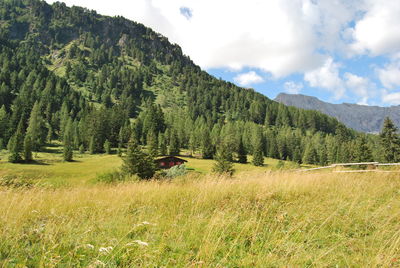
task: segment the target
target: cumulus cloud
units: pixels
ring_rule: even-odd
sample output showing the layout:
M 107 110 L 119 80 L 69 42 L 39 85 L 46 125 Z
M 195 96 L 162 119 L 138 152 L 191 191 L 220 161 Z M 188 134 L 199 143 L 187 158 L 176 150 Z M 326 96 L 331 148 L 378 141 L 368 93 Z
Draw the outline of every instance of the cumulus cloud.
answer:
M 292 81 L 288 81 L 284 83 L 284 88 L 287 93 L 292 94 L 296 94 L 300 93 L 303 88 L 304 87 L 302 83 L 296 83 Z
M 374 96 L 375 92 L 375 86 L 368 78 L 359 76 L 351 73 L 345 73 L 344 76 L 346 88 L 360 98 L 358 102 L 358 104 L 360 104 L 367 105 L 368 103 L 369 98 Z
M 381 55 L 394 53 L 400 50 L 400 1 L 386 0 L 365 0 L 364 6 L 360 6 L 360 10 L 364 10 L 365 14 L 361 19 L 357 20 L 353 29 L 350 29 L 354 40 L 350 48 L 356 53 L 361 54 L 369 53 L 373 55 Z
M 243 86 L 249 86 L 253 84 L 256 84 L 264 82 L 264 79 L 254 71 L 250 71 L 250 72 L 239 74 L 235 77 L 234 76 L 234 81 L 240 85 Z
M 394 92 L 390 93 L 386 90 L 382 90 L 382 101 L 387 104 L 394 105 L 400 105 L 400 92 Z
M 328 58 L 322 66 L 322 67 L 316 69 L 305 73 L 304 80 L 308 82 L 311 87 L 321 88 L 329 91 L 333 93 L 335 97 L 335 99 L 339 99 L 343 97 L 345 93 L 345 86 L 342 80 L 339 75 L 339 69 L 340 65 L 334 62 L 332 58 Z
M 396 87 L 400 86 L 400 60 L 396 60 L 381 68 L 377 68 L 377 73 L 380 80 L 380 81 L 385 88 L 389 89 L 393 89 Z
M 375 94 L 376 87 L 374 83 L 370 81 L 370 79 L 348 72 L 346 72 L 342 77 L 339 70 L 341 66 L 340 64 L 334 62 L 332 58 L 328 58 L 325 62 L 323 66 L 319 68 L 306 73 L 304 76 L 304 80 L 308 82 L 311 87 L 320 88 L 328 91 L 333 93 L 336 100 L 343 98 L 347 91 L 350 94 L 355 95 L 358 99 L 358 103 L 366 105 L 368 102 L 369 98 L 374 96 Z

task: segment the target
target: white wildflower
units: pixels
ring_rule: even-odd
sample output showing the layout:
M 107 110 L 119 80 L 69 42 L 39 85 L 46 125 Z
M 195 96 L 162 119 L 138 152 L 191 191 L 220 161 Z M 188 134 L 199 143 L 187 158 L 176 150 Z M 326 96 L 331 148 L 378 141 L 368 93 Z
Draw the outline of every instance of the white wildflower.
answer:
M 110 247 L 100 247 L 99 250 L 100 253 L 107 254 L 111 252 L 113 248 L 114 247 L 108 246 Z
M 91 244 L 86 244 L 86 246 L 88 249 L 92 249 L 92 251 L 95 247 Z
M 132 241 L 138 244 L 139 245 L 144 246 L 148 246 L 148 243 L 140 240 L 134 240 L 136 241 Z

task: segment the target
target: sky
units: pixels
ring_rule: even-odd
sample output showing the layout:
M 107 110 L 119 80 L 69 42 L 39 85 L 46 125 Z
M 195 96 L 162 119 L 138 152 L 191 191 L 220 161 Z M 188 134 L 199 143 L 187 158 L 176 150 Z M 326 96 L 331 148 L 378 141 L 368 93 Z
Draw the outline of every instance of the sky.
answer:
M 100 14 L 113 16 L 120 15 L 143 24 L 164 35 L 173 43 L 180 45 L 184 53 L 204 70 L 217 77 L 247 88 L 251 88 L 273 99 L 281 92 L 311 95 L 332 103 L 352 103 L 383 106 L 400 105 L 400 0 L 200 0 L 63 0 L 69 6 L 76 5 L 96 10 Z M 46 0 L 51 3 L 56 1 Z

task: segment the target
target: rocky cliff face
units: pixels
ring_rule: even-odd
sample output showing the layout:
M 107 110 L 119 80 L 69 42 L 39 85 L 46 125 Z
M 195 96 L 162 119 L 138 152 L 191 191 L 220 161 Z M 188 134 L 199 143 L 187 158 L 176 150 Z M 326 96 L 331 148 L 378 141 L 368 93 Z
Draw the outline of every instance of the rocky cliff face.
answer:
M 400 106 L 383 107 L 352 104 L 345 103 L 341 104 L 333 104 L 322 101 L 314 97 L 298 94 L 292 94 L 280 93 L 274 100 L 289 106 L 293 106 L 309 110 L 316 110 L 336 118 L 347 126 L 356 130 L 359 131 L 371 133 L 378 133 L 382 126 L 385 117 L 390 117 L 397 126 L 400 126 Z

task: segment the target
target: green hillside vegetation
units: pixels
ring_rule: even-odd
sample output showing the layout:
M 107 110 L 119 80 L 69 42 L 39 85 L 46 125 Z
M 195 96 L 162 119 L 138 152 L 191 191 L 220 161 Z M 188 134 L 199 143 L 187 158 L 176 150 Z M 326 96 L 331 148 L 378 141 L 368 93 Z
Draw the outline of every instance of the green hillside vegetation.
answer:
M 149 140 L 157 140 L 168 148 L 173 143 L 175 153 L 181 150 L 201 151 L 205 159 L 214 158 L 219 144 L 227 143 L 233 154 L 239 150 L 239 141 L 243 142 L 243 149 L 251 155 L 256 154 L 256 160 L 265 157 L 293 161 L 299 163 L 324 165 L 331 163 L 382 159 L 380 141 L 376 136 L 360 134 L 345 127 L 335 119 L 314 111 L 307 111 L 279 104 L 250 89 L 244 89 L 208 75 L 183 54 L 179 46 L 171 44 L 165 37 L 140 24 L 118 17 L 106 17 L 80 7 L 68 7 L 62 3 L 47 4 L 38 0 L 0 1 L 0 147 L 13 151 L 10 162 L 23 162 L 23 142 L 26 135 L 36 133 L 32 138 L 33 152 L 42 151 L 46 144 L 56 141 L 69 143 L 67 150 L 81 148 L 95 154 L 104 152 L 104 143 L 108 141 L 111 147 L 126 148 L 130 139 L 136 140 L 141 146 L 149 146 Z M 359 153 L 359 142 L 365 143 L 364 147 L 370 154 Z M 252 161 L 257 165 L 259 161 Z

